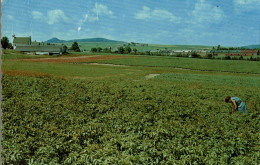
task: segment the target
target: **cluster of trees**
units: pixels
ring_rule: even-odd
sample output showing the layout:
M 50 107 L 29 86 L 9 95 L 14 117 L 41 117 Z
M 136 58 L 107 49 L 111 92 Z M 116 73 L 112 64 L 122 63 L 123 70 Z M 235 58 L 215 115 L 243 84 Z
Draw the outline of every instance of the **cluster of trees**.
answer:
M 121 46 L 119 47 L 118 48 L 118 53 L 121 54 L 129 54 L 133 51 L 132 50 L 130 46 L 124 46 L 126 47 Z
M 130 42 L 132 43 L 122 44 L 125 46 L 148 46 L 148 44 L 140 43 Z
M 111 52 L 111 47 L 102 49 L 101 47 L 96 47 L 98 48 L 91 48 L 91 52 L 98 52 L 111 53 L 112 51 Z
M 116 51 L 113 52 L 114 53 L 125 54 L 129 54 L 133 52 L 134 52 L 135 55 L 137 53 L 137 49 L 135 48 L 132 49 L 130 46 L 124 46 L 126 47 L 121 46 L 119 47 L 118 47 Z M 99 52 L 108 53 L 112 53 L 112 50 L 111 47 L 102 49 L 101 47 L 96 47 L 98 48 L 91 48 L 91 52 Z
M 219 45 L 218 44 L 217 48 L 213 47 L 212 50 L 247 50 L 250 48 L 238 47 L 222 47 Z
M 80 52 L 80 49 L 78 43 L 75 41 L 74 41 L 71 48 L 73 50 L 76 52 Z
M 9 41 L 8 37 L 4 36 L 1 38 L 1 42 L 2 48 L 7 49 L 13 49 L 13 47 L 11 43 L 9 43 Z

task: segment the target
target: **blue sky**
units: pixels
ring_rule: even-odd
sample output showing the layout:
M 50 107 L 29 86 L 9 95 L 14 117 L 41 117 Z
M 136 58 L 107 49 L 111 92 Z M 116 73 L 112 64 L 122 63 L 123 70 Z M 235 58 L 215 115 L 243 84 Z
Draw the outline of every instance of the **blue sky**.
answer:
M 260 44 L 260 0 L 167 0 L 72 0 L 1 0 L 2 8 L 2 36 L 7 36 L 11 39 L 12 31 L 17 36 L 32 36 L 32 40 L 43 41 L 47 40 L 53 37 L 66 40 L 73 39 L 101 37 L 128 42 L 138 42 L 158 44 L 198 45 L 213 45 L 234 46 L 240 46 L 254 44 Z

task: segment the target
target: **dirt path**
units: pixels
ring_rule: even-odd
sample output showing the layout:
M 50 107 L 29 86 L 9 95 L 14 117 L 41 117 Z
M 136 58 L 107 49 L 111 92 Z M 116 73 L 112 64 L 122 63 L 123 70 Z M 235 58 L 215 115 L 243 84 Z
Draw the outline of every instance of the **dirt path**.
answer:
M 19 59 L 18 61 L 42 62 L 55 63 L 64 63 L 81 62 L 86 62 L 90 61 L 105 60 L 117 59 L 124 58 L 132 58 L 135 56 L 118 56 L 108 55 L 110 56 L 102 55 L 95 55 L 91 56 L 86 56 L 70 57 L 65 57 L 49 58 L 45 58 L 29 59 Z
M 145 79 L 150 79 L 155 77 L 156 76 L 161 75 L 159 74 L 150 74 L 146 76 L 145 75 Z

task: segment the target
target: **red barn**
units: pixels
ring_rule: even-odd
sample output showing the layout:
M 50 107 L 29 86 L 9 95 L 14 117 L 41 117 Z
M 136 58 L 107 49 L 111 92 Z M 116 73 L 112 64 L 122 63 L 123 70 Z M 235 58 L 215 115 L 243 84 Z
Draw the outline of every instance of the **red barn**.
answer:
M 258 54 L 258 50 L 242 50 L 241 53 L 241 55 L 247 56 L 251 56 L 256 55 Z

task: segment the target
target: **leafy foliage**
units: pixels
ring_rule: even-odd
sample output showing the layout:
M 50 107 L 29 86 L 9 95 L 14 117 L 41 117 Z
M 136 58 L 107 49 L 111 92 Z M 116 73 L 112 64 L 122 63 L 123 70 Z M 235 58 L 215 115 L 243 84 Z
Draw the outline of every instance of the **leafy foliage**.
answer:
M 133 48 L 134 55 L 135 54 L 136 54 L 138 50 L 135 48 Z
M 121 46 L 119 47 L 118 48 L 118 53 L 120 54 L 124 54 L 124 48 L 125 47 Z
M 97 49 L 97 52 L 101 52 L 102 50 L 101 46 L 100 48 L 99 46 Z
M 127 54 L 131 53 L 132 50 L 130 46 L 126 46 L 124 49 L 125 53 Z
M 80 49 L 78 44 L 75 40 L 72 45 L 72 49 L 77 52 L 80 52 Z
M 4 36 L 3 36 L 1 40 L 1 42 L 2 48 L 6 49 L 7 48 L 12 46 L 11 44 L 9 47 L 10 42 L 9 44 L 9 40 L 8 37 Z
M 192 77 L 172 74 L 166 75 L 152 81 L 134 81 L 98 80 L 94 81 L 80 80 L 66 80 L 50 78 L 16 77 L 4 76 L 2 80 L 3 88 L 2 93 L 3 97 L 2 104 L 3 115 L 2 120 L 3 124 L 2 133 L 2 154 L 3 164 L 238 164 L 257 164 L 259 156 L 259 118 L 260 98 L 259 86 L 249 88 L 241 87 L 239 83 L 233 85 L 233 77 L 227 77 L 226 86 L 220 88 L 219 83 L 225 81 L 216 76 L 217 81 L 208 84 L 203 81 L 210 79 L 206 75 L 196 82 L 196 74 Z M 232 115 L 228 114 L 229 105 L 223 102 L 224 96 L 231 93 L 244 96 L 243 100 L 247 103 L 249 113 L 245 114 L 236 113 Z
M 91 48 L 91 52 L 97 52 L 97 48 Z

